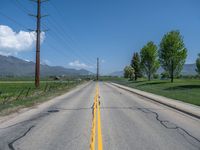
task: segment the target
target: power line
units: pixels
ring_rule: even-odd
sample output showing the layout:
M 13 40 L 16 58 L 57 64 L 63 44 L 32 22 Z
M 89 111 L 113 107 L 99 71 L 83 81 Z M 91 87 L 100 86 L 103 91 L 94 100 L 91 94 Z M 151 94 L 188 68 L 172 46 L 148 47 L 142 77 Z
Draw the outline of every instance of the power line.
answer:
M 31 30 L 29 29 L 24 25 L 20 23 L 14 19 L 6 15 L 5 14 L 0 12 L 1 15 L 7 19 L 13 22 L 19 26 L 20 27 L 22 27 L 26 30 Z M 17 0 L 11 0 L 15 2 L 15 4 L 17 4 L 16 6 L 22 11 L 26 13 L 27 13 L 31 12 L 26 8 Z M 56 31 L 55 34 L 57 36 L 59 40 L 61 40 L 66 39 L 61 37 L 60 38 L 59 33 L 58 35 Z M 64 56 L 68 57 L 70 56 L 66 55 L 66 53 L 62 51 L 59 51 L 62 53 L 62 57 L 64 54 Z M 50 33 L 50 37 L 52 37 L 52 39 L 56 39 L 54 35 Z M 54 47 L 54 49 L 57 49 L 54 44 L 53 46 L 51 43 L 47 43 L 51 45 L 51 47 Z M 47 29 L 47 27 L 43 22 L 42 25 L 44 25 Z M 53 26 L 57 28 L 55 29 L 60 29 L 56 26 Z M 60 33 L 63 33 L 61 30 Z M 65 35 L 63 34 L 62 34 L 63 36 Z
M 63 26 L 59 24 L 58 20 L 57 22 L 53 17 L 50 17 L 54 19 L 54 23 L 55 22 L 58 24 L 56 25 L 60 25 L 59 26 L 62 31 L 63 34 L 64 32 L 66 36 L 67 35 L 68 38 L 71 39 L 72 42 L 77 43 L 72 37 L 73 36 L 71 36 L 67 33 L 66 32 L 65 28 L 63 28 Z M 64 16 L 63 15 L 57 7 L 51 2 L 50 1 L 50 5 L 52 5 L 52 6 L 56 11 L 58 15 L 61 19 L 62 21 L 64 18 Z M 87 57 L 87 59 L 89 59 L 92 63 L 92 65 L 95 61 L 95 59 L 93 58 Z
M 24 25 L 20 23 L 14 19 L 8 16 L 1 12 L 0 13 L 4 18 L 5 18 L 9 20 L 14 23 L 20 27 L 22 27 L 26 30 L 28 30 L 28 28 Z
M 48 18 L 50 18 L 52 19 L 48 19 L 45 21 L 49 22 L 47 23 L 53 26 L 53 27 L 51 31 L 54 32 L 54 33 L 60 40 L 61 41 L 66 45 L 73 54 L 79 57 L 91 65 L 95 64 L 94 63 L 94 61 L 92 61 L 88 58 L 83 57 L 86 55 L 82 53 L 82 54 L 79 52 L 76 51 L 78 50 L 73 47 L 71 42 L 75 42 L 74 41 L 68 33 L 66 33 L 66 32 L 62 25 L 60 24 L 59 23 L 55 18 L 54 20 L 54 16 L 53 18 L 52 15 Z M 47 29 L 47 25 L 43 23 L 42 25 L 44 25 Z M 71 41 L 66 40 L 68 39 Z M 55 33 L 54 31 L 55 29 Z M 51 2 L 50 3 L 51 5 Z
M 50 21 L 48 18 L 47 22 L 48 20 L 48 23 L 52 25 L 55 30 L 54 34 L 57 34 L 57 37 L 59 37 L 59 39 L 65 43 L 67 47 L 69 47 L 72 53 L 73 53 L 81 58 L 83 58 L 84 54 L 81 54 L 79 51 L 78 53 L 74 47 L 73 49 L 73 46 L 69 43 L 68 42 L 66 39 L 70 39 L 65 37 L 70 37 L 66 34 L 65 30 L 63 30 L 61 25 L 58 27 L 59 24 L 55 20 L 54 18 L 54 21 Z M 87 58 L 86 59 L 84 58 L 85 61 L 91 63 L 89 64 L 93 64 L 95 63 Z M 55 26 L 54 23 L 54 22 L 56 22 L 56 24 Z M 54 17 L 49 17 L 52 18 Z
M 68 47 L 69 47 L 69 50 L 76 55 L 81 58 L 85 61 L 91 64 L 94 64 L 93 61 L 92 61 L 89 59 L 84 57 L 82 57 L 86 55 L 82 53 L 82 55 L 79 51 L 78 53 L 75 48 L 74 49 L 72 45 L 68 43 L 68 40 L 67 42 L 65 35 L 66 37 L 65 31 L 60 28 L 59 30 L 57 26 L 55 26 L 50 22 L 48 23 L 51 24 L 54 26 L 55 31 L 56 32 L 53 31 L 51 32 L 54 32 L 55 36 L 56 34 L 57 36 L 60 40 L 61 41 Z
M 82 59 L 88 63 L 88 64 L 93 65 L 94 63 L 89 61 L 87 58 L 85 60 L 85 56 L 84 58 L 82 54 L 81 56 L 78 52 L 77 54 L 75 50 L 73 51 L 72 49 L 75 49 L 73 48 L 69 45 L 68 44 L 66 40 L 64 39 L 66 39 L 61 33 L 60 34 L 58 30 L 54 32 L 52 29 L 52 31 L 50 34 L 50 31 L 49 33 L 52 37 L 53 38 L 55 39 L 55 35 L 59 41 L 59 42 L 63 42 L 61 43 L 66 44 L 64 45 L 70 49 L 68 50 L 71 50 L 71 52 Z M 44 23 L 43 25 L 46 27 L 47 27 Z M 53 35 L 51 34 L 52 33 L 55 33 Z
M 53 50 L 60 53 L 56 53 L 58 54 L 63 54 L 61 56 L 69 57 L 65 52 L 60 49 L 59 51 L 56 51 L 58 49 L 55 45 L 50 42 L 47 44 L 46 44 L 49 48 Z M 56 39 L 55 36 L 51 36 L 53 35 L 49 33 L 49 37 L 52 37 L 50 38 L 55 40 Z
M 69 41 L 67 42 L 73 42 L 73 39 L 69 36 L 58 22 L 51 16 L 50 18 L 53 20 L 47 19 L 47 22 L 53 26 L 54 28 L 55 29 L 61 34 L 65 36 L 67 40 L 68 38 Z
M 59 54 L 58 52 L 58 48 L 56 48 L 54 44 L 50 43 L 51 44 L 46 44 L 46 45 L 48 48 L 48 50 L 51 50 L 57 53 L 51 53 L 53 54 L 57 54 L 55 55 L 67 57 L 69 56 L 67 55 L 60 50 L 59 49 Z M 47 51 L 50 52 L 52 51 Z
M 70 36 L 66 34 L 64 34 L 62 26 L 60 25 L 61 28 L 58 28 L 56 24 L 55 26 L 52 22 L 54 21 L 50 22 L 52 20 L 49 20 L 49 22 L 52 26 L 53 24 L 54 29 L 58 30 L 56 31 L 55 33 L 56 33 L 58 38 L 60 39 L 66 39 L 67 38 L 62 38 L 62 37 L 67 36 L 69 40 L 70 39 L 72 42 L 72 38 L 70 38 Z M 26 13 L 27 13 L 31 12 L 25 7 L 23 5 L 19 0 L 11 0 L 14 1 L 17 7 L 22 11 Z M 60 38 L 60 37 L 58 33 L 57 35 L 57 31 L 61 34 L 64 35 Z M 72 48 L 72 47 L 66 44 L 71 50 Z M 44 25 L 47 29 L 47 27 L 43 22 L 42 25 Z M 54 18 L 52 16 L 52 19 L 56 22 Z M 62 30 L 59 30 L 60 29 L 62 28 Z M 53 35 L 52 37 L 54 37 Z
M 20 12 L 24 12 L 27 16 L 28 13 L 29 15 L 31 11 L 26 8 L 19 0 L 9 0 L 14 3 L 11 4 L 13 4 L 20 10 L 22 11 Z M 33 22 L 35 21 L 31 19 L 31 17 L 28 18 Z
M 52 3 L 50 1 L 50 5 L 55 9 L 57 13 L 60 17 L 61 19 L 61 17 L 64 18 L 63 14 L 62 14 L 58 8 Z M 74 41 L 70 35 L 68 37 L 73 41 Z M 61 28 L 63 29 L 62 25 Z M 66 32 L 65 31 L 65 33 L 66 33 Z
M 26 8 L 19 0 L 12 0 L 16 5 L 17 7 L 27 14 L 29 14 L 31 11 Z
M 67 42 L 66 44 L 64 40 L 63 39 L 65 38 L 60 37 L 59 34 L 53 31 L 54 32 L 50 32 L 48 33 L 50 38 L 56 41 L 59 40 L 59 42 L 63 42 L 63 44 L 65 44 L 64 48 L 65 46 L 65 50 L 67 45 L 69 47 L 67 44 L 66 46 Z M 64 56 L 69 57 L 69 55 L 65 55 L 67 54 L 65 52 L 67 51 L 61 51 L 61 49 L 58 51 L 61 52 Z M 49 42 L 47 45 L 49 44 L 53 47 L 55 48 L 53 49 L 57 49 L 54 44 L 53 46 L 52 43 Z M 86 61 L 88 64 L 92 66 L 93 65 L 95 64 L 90 63 L 92 62 Z M 47 27 L 44 23 L 43 25 L 46 27 Z M 76 57 L 78 56 L 73 55 Z M 80 55 L 79 57 L 81 58 Z M 72 54 L 71 52 L 70 54 Z M 53 33 L 55 34 L 52 34 Z
M 54 34 L 56 34 L 59 39 L 68 47 L 69 47 L 69 50 L 77 56 L 79 57 L 88 63 L 92 65 L 94 65 L 94 62 L 96 62 L 88 57 L 84 57 L 85 55 L 85 53 L 79 51 L 78 53 L 77 49 L 79 48 L 75 48 L 73 47 L 71 42 L 75 43 L 74 39 L 68 34 L 63 26 L 51 15 L 52 16 L 48 17 L 52 19 L 47 19 L 48 24 L 52 25 L 53 26 L 52 30 L 55 30 Z M 52 6 L 56 11 L 59 17 L 61 18 L 62 14 L 62 12 L 61 14 L 58 8 L 57 10 L 57 6 L 56 8 L 50 1 L 50 3 Z M 47 26 L 43 24 L 43 25 L 47 27 Z M 66 40 L 69 39 L 70 41 Z
M 61 24 L 60 23 L 58 28 L 57 24 L 58 25 L 57 23 L 54 27 L 54 25 L 57 21 L 52 17 L 54 21 L 56 21 L 54 22 L 50 20 L 51 21 L 47 21 L 49 22 L 53 25 L 55 30 L 56 30 L 53 35 L 51 34 L 49 34 L 53 36 L 51 37 L 57 40 L 54 35 L 56 35 L 58 39 L 59 40 L 63 42 L 74 54 L 83 59 L 91 65 L 94 65 L 93 61 L 89 61 L 89 59 L 82 56 L 85 56 L 80 54 L 80 53 L 77 54 L 73 47 L 70 45 L 69 44 L 66 39 L 68 39 L 72 42 L 74 42 L 74 40 L 70 37 Z M 20 10 L 24 12 L 29 14 L 30 11 L 25 7 L 23 5 L 19 0 L 13 0 L 13 1 Z M 0 14 L 9 20 L 13 22 L 19 26 L 22 27 L 26 30 L 29 29 L 26 26 L 20 23 L 14 19 L 0 12 Z M 61 51 L 64 56 L 66 56 L 64 52 L 66 51 Z M 37 2 L 37 0 L 33 0 L 31 1 Z M 31 16 L 36 16 L 34 15 L 33 15 Z M 45 27 L 47 27 L 46 24 Z M 54 48 L 56 47 L 54 46 L 53 46 Z M 42 25 L 44 25 L 43 23 Z M 41 0 L 40 1 L 41 3 Z

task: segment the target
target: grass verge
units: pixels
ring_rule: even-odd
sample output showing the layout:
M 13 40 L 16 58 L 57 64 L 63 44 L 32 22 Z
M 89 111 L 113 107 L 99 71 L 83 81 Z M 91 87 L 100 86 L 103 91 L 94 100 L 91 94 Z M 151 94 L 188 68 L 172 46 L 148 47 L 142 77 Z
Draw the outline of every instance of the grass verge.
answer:
M 144 91 L 152 93 L 174 99 L 189 103 L 200 106 L 200 80 L 196 79 L 176 79 L 173 84 L 172 82 L 171 84 L 169 80 L 156 80 L 148 81 L 144 79 L 141 79 L 137 81 L 129 81 L 128 79 L 120 78 L 108 78 L 105 80 L 110 81 L 120 84 L 130 87 L 138 89 Z
M 84 81 L 79 82 L 75 81 L 71 81 L 53 82 L 45 81 L 41 82 L 39 89 L 34 87 L 34 82 L 30 81 L 14 81 L 12 82 L 0 82 L 0 116 L 9 114 L 13 112 L 15 112 L 22 108 L 29 107 L 33 106 L 34 105 L 45 101 L 55 97 L 63 94 L 80 84 L 82 84 Z

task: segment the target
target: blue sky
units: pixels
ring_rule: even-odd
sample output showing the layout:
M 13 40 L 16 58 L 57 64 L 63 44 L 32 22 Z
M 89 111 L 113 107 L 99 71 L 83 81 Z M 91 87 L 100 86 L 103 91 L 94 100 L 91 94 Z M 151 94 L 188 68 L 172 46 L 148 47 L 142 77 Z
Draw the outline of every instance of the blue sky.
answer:
M 100 70 L 101 74 L 106 74 L 123 69 L 125 65 L 129 65 L 133 52 L 139 52 L 142 47 L 150 40 L 158 44 L 165 33 L 171 30 L 178 29 L 184 37 L 184 41 L 188 51 L 188 55 L 186 63 L 194 63 L 198 53 L 200 53 L 200 0 L 103 0 L 99 1 L 95 0 L 50 0 L 50 2 L 46 2 L 42 4 L 42 14 L 49 14 L 49 16 L 42 19 L 42 29 L 50 29 L 45 34 L 44 40 L 41 46 L 41 62 L 51 65 L 57 65 L 74 68 L 85 68 L 94 72 L 95 70 L 96 57 L 99 57 L 101 61 L 100 66 Z M 29 31 L 26 29 L 35 29 L 35 18 L 28 16 L 27 13 L 36 13 L 36 4 L 27 0 L 1 0 L 0 11 L 0 24 L 8 27 L 17 34 L 21 31 Z M 9 51 L 13 51 L 8 55 L 14 55 L 21 58 L 35 61 L 35 46 L 34 41 L 29 41 L 28 38 L 23 38 L 26 33 L 22 33 L 18 37 L 22 43 L 17 49 L 13 44 Z M 23 46 L 23 43 L 26 43 L 27 39 L 31 44 Z M 12 21 L 7 17 L 9 17 L 18 22 Z M 0 44 L 0 51 L 4 51 L 3 50 Z M 21 46 L 23 50 L 19 49 Z

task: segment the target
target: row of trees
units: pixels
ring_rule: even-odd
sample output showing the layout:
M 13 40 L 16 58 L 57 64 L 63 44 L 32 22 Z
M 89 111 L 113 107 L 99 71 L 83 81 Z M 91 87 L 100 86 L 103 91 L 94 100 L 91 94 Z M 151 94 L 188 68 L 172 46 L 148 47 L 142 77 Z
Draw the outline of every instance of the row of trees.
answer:
M 127 78 L 133 79 L 134 78 L 136 80 L 144 74 L 148 77 L 148 80 L 151 80 L 152 76 L 156 73 L 159 67 L 162 66 L 162 67 L 169 76 L 171 78 L 171 82 L 173 82 L 174 76 L 179 75 L 182 69 L 186 59 L 187 55 L 187 50 L 185 47 L 183 39 L 179 31 L 175 30 L 177 31 L 172 31 L 165 34 L 162 39 L 159 45 L 159 47 L 151 41 L 146 44 L 140 51 L 140 54 L 136 52 L 133 55 L 130 66 L 126 66 L 124 69 L 124 77 Z M 200 58 L 197 60 L 199 64 L 199 71 L 200 69 Z

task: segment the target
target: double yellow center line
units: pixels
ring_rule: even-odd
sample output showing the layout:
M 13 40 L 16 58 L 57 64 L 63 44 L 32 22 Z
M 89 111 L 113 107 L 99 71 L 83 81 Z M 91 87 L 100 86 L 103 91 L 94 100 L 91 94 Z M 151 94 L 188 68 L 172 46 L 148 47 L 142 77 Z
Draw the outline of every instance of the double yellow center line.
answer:
M 93 109 L 92 107 L 93 111 L 92 127 L 91 131 L 90 146 L 90 150 L 95 150 L 96 148 L 95 142 L 96 134 L 96 122 L 97 124 L 97 131 L 98 135 L 97 133 L 98 137 L 97 135 L 98 141 L 97 140 L 98 144 L 98 150 L 103 150 L 102 136 L 101 125 L 101 121 L 100 108 L 99 93 L 99 88 L 97 83 L 96 88 L 96 90 L 94 100 Z

